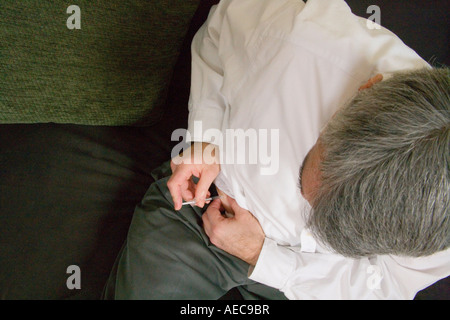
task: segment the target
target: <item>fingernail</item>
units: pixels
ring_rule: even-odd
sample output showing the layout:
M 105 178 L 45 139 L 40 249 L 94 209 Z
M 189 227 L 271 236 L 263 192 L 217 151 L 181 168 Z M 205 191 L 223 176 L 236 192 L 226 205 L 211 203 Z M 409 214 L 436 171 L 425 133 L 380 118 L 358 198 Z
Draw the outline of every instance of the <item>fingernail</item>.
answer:
M 204 200 L 200 200 L 198 201 L 197 201 L 196 205 L 201 208 L 203 208 L 204 204 Z

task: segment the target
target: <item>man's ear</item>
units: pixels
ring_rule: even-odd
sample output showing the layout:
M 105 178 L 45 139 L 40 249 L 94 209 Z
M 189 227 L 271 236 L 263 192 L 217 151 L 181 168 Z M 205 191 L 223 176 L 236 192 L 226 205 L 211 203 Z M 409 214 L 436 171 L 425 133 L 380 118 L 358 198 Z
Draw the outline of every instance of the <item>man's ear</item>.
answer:
M 368 82 L 359 88 L 359 91 L 370 88 L 375 84 L 383 80 L 383 76 L 382 74 L 378 74 L 368 80 Z

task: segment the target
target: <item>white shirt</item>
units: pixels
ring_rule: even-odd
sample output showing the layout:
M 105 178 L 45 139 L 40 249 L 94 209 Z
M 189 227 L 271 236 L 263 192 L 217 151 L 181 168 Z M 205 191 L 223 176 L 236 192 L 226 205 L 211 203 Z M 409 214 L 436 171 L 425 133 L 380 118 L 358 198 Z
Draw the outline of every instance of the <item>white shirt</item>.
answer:
M 219 144 L 222 158 L 221 171 L 215 183 L 222 191 L 235 198 L 240 206 L 250 211 L 259 221 L 266 235 L 265 241 L 256 266 L 248 272 L 251 279 L 281 290 L 290 299 L 412 299 L 419 290 L 450 274 L 450 250 L 423 258 L 402 258 L 388 255 L 357 259 L 351 259 L 331 252 L 320 246 L 305 228 L 304 216 L 310 208 L 298 189 L 299 168 L 304 158 L 333 114 L 357 93 L 358 88 L 377 73 L 387 74 L 400 70 L 428 67 L 428 64 L 391 32 L 383 28 L 369 28 L 366 20 L 355 16 L 343 0 L 309 0 L 306 4 L 300 0 L 223 0 L 211 10 L 206 24 L 197 32 L 192 44 L 192 76 L 188 130 L 192 141 L 203 141 Z M 239 165 L 234 157 L 237 147 L 228 150 L 227 143 L 218 143 L 203 133 L 211 128 L 223 133 L 231 129 L 241 129 L 248 133 L 257 132 L 257 146 L 267 141 L 270 149 L 246 151 L 246 162 Z M 273 150 L 271 163 L 261 161 L 264 151 Z M 250 155 L 258 156 L 258 163 L 249 162 Z M 197 129 L 200 122 L 203 131 Z

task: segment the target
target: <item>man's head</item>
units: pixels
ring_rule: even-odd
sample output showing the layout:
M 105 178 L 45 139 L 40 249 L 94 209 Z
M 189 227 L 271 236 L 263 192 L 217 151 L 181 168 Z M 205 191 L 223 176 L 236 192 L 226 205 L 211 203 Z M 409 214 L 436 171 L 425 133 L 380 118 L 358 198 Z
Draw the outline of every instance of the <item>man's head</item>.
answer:
M 450 146 L 450 73 L 448 68 L 401 72 L 369 89 L 360 91 L 356 97 L 333 117 L 302 165 L 300 182 L 303 195 L 314 208 L 308 218 L 308 226 L 325 244 L 338 253 L 353 257 L 368 256 L 378 254 L 391 254 L 407 256 L 425 256 L 447 248 L 450 244 L 450 219 L 449 215 L 450 201 L 450 178 L 449 174 Z

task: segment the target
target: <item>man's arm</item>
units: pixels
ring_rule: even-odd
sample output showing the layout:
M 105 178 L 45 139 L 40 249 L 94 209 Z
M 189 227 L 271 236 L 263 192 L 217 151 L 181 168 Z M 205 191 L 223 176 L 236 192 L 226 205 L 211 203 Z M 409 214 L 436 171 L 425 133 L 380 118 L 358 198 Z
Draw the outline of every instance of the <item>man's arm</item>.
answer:
M 203 207 L 211 184 L 217 176 L 220 170 L 218 159 L 218 150 L 217 146 L 212 146 L 214 155 L 210 152 L 204 157 L 205 150 L 210 142 L 204 133 L 208 129 L 221 129 L 226 102 L 220 92 L 223 82 L 223 69 L 219 54 L 220 35 L 223 17 L 222 13 L 228 1 L 225 0 L 212 8 L 207 20 L 194 37 L 191 48 L 192 59 L 191 91 L 188 105 L 189 113 L 187 142 L 194 142 L 191 147 L 183 153 L 184 157 L 179 157 L 171 162 L 172 175 L 168 183 L 168 187 L 171 193 L 176 211 L 181 208 L 183 199 L 188 200 L 197 199 L 196 205 Z M 192 176 L 198 177 L 199 181 L 196 186 L 192 180 Z M 196 149 L 201 151 L 201 155 L 197 154 Z M 195 126 L 200 124 L 199 129 Z
M 221 93 L 221 88 L 223 85 L 223 76 L 224 72 L 219 50 L 221 29 L 223 23 L 225 7 L 229 1 L 221 1 L 218 5 L 213 6 L 206 22 L 198 31 L 193 40 L 191 48 L 192 57 L 191 86 L 190 96 L 188 104 L 189 108 L 188 130 L 190 134 L 187 141 L 207 142 L 202 133 L 209 129 L 221 129 L 224 112 L 227 102 Z M 201 122 L 202 127 L 202 131 L 195 130 L 195 122 Z
M 228 218 L 220 214 L 220 201 L 216 200 L 210 205 L 203 216 L 204 228 L 212 243 L 223 250 L 249 263 L 251 279 L 280 290 L 290 299 L 413 299 L 416 293 L 437 281 L 449 275 L 450 255 L 450 249 L 428 257 L 418 258 L 404 258 L 385 255 L 381 256 L 354 259 L 331 253 L 310 253 L 279 245 L 274 241 L 266 237 L 258 221 L 251 213 L 237 205 L 232 198 L 230 202 L 234 211 L 234 217 Z
M 354 259 L 331 253 L 309 253 L 295 251 L 291 248 L 280 246 L 272 240 L 266 238 L 257 263 L 250 275 L 251 279 L 279 289 L 290 299 L 340 299 L 344 300 L 375 299 L 413 299 L 416 293 L 437 281 L 449 275 L 450 250 L 443 251 L 429 257 L 417 258 L 403 258 L 387 255 Z

